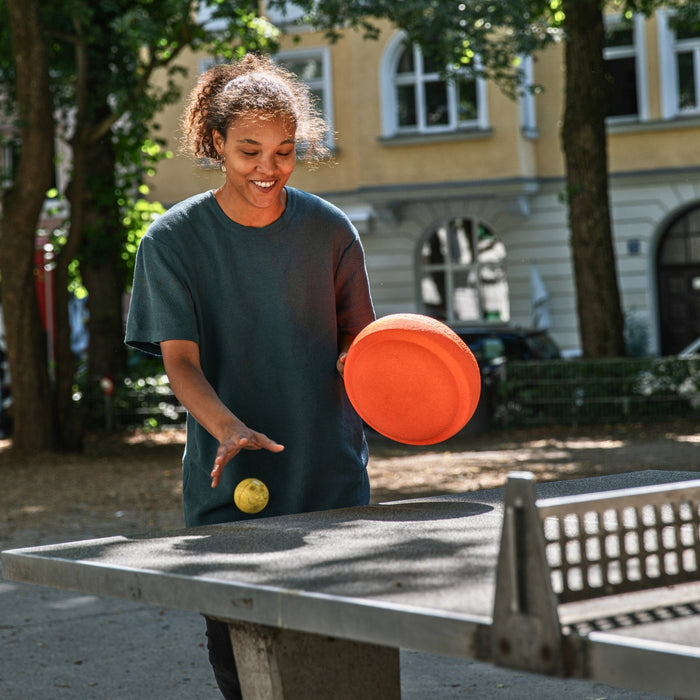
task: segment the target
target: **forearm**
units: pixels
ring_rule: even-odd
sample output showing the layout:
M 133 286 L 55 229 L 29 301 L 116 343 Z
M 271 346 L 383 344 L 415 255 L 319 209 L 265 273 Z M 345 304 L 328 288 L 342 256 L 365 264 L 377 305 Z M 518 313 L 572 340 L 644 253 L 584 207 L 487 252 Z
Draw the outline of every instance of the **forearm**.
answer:
M 196 358 L 171 354 L 166 350 L 163 354 L 164 366 L 172 390 L 180 403 L 200 425 L 219 441 L 223 440 L 226 433 L 230 430 L 232 423 L 240 423 L 239 419 L 224 405 L 205 376 Z
M 195 420 L 219 442 L 219 446 L 212 470 L 212 488 L 218 485 L 224 467 L 241 449 L 250 450 L 265 449 L 275 452 L 283 451 L 284 446 L 274 441 L 266 435 L 248 427 L 225 406 L 204 374 L 200 363 L 199 348 L 195 342 L 174 340 L 160 342 L 165 369 L 174 394 Z
M 237 420 L 235 416 L 221 401 L 214 390 L 201 372 L 185 366 L 180 367 L 176 365 L 166 369 L 173 392 L 180 402 L 197 422 L 214 437 L 221 441 L 224 427 L 233 421 Z

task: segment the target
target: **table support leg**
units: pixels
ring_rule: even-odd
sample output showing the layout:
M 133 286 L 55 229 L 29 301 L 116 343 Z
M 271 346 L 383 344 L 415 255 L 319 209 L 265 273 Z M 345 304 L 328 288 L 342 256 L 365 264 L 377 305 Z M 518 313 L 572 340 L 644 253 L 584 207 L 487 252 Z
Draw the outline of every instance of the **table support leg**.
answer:
M 400 700 L 400 680 L 399 649 L 337 639 L 331 637 L 275 628 L 249 623 L 228 623 L 244 700 L 358 700 Z
M 557 600 L 553 591 L 549 566 L 546 557 L 544 534 L 536 503 L 534 477 L 530 472 L 514 472 L 509 475 L 505 491 L 503 528 L 497 570 L 492 632 L 492 658 L 495 663 L 513 668 L 553 675 L 562 675 L 564 670 L 561 627 L 558 615 Z

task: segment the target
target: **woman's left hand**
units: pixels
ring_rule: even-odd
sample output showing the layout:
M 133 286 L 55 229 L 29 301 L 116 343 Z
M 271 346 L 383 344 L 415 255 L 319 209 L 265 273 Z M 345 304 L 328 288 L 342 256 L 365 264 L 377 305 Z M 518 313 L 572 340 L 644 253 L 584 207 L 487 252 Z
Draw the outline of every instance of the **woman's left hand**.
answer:
M 347 356 L 347 352 L 341 352 L 337 360 L 336 365 L 337 370 L 341 376 L 341 377 L 345 378 L 344 377 L 345 364 Z

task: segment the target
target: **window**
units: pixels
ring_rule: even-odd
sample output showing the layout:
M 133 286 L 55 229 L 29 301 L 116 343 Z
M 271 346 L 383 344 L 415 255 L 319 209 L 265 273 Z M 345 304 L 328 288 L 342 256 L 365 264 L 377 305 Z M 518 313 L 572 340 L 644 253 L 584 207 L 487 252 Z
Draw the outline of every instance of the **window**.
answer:
M 265 2 L 265 14 L 269 21 L 277 27 L 283 27 L 287 25 L 292 25 L 302 20 L 305 14 L 305 10 L 301 7 L 292 2 L 288 2 L 282 7 L 278 7 L 270 8 Z
M 486 223 L 470 217 L 462 217 L 443 222 L 427 235 L 420 244 L 418 263 L 419 267 L 420 293 L 419 303 L 425 313 L 446 322 L 495 320 L 506 321 L 510 319 L 508 288 L 505 269 L 506 249 Z
M 676 33 L 676 48 L 675 53 L 678 81 L 678 104 L 680 111 L 700 112 L 700 30 L 693 31 L 689 29 L 683 30 L 679 28 Z
M 330 60 L 330 53 L 328 48 L 322 48 L 302 51 L 282 52 L 276 55 L 276 61 L 292 72 L 308 85 L 316 102 L 316 106 L 323 116 L 327 124 L 326 145 L 330 148 L 334 148 L 334 128 Z
M 689 210 L 675 220 L 668 228 L 664 236 L 663 242 L 659 250 L 659 263 L 667 265 L 691 265 L 700 263 L 700 206 Z
M 468 71 L 461 73 L 454 79 L 446 80 L 440 75 L 440 66 L 432 64 L 422 53 L 418 45 L 407 45 L 403 34 L 397 34 L 389 44 L 382 59 L 381 76 L 381 89 L 383 105 L 383 135 L 388 137 L 402 135 L 453 132 L 463 129 L 485 129 L 487 125 L 485 90 L 485 82 L 470 75 Z
M 657 253 L 657 274 L 660 344 L 660 350 L 663 355 L 674 354 L 680 351 L 700 335 L 700 206 L 692 206 L 679 213 L 662 232 Z
M 612 121 L 648 118 L 646 89 L 644 45 L 643 18 L 639 15 L 631 23 L 618 18 L 606 18 L 604 59 L 608 80 L 608 118 Z
M 700 29 L 691 27 L 671 28 L 671 15 L 666 11 L 659 11 L 659 43 L 662 93 L 662 116 L 667 119 L 686 114 L 700 114 Z

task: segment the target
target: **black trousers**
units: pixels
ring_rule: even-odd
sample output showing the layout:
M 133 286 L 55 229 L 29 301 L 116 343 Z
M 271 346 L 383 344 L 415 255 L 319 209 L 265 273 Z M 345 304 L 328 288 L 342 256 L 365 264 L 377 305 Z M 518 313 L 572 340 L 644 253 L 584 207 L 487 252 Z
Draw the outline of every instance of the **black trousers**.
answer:
M 225 700 L 242 700 L 242 695 L 233 651 L 227 623 L 205 617 L 206 623 L 207 645 L 209 653 L 209 658 L 217 684 Z

